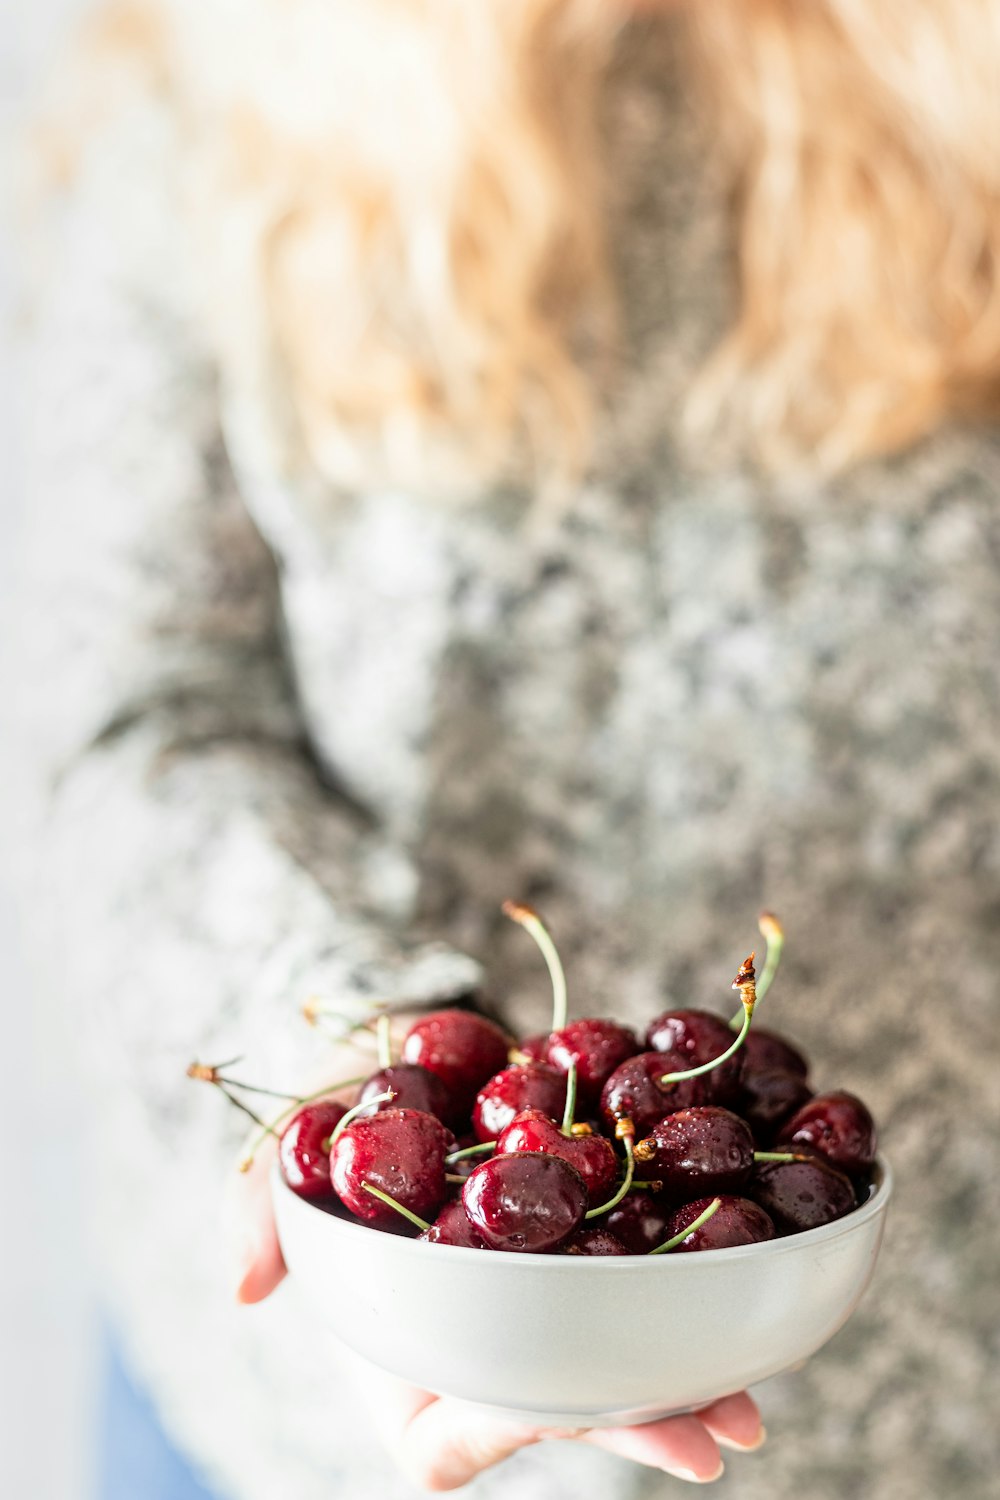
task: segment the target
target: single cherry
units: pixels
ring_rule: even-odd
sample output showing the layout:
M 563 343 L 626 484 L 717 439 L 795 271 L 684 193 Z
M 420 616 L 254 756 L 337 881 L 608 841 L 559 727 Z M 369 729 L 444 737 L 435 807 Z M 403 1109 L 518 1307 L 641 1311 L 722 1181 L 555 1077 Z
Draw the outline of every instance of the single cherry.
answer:
M 746 1198 L 729 1195 L 719 1195 L 718 1207 L 714 1214 L 674 1247 L 674 1253 L 710 1250 L 766 1241 L 775 1238 L 775 1226 L 768 1214 L 756 1203 Z M 668 1216 L 664 1238 L 673 1238 L 700 1217 L 713 1201 L 711 1197 L 703 1197 L 681 1205 Z
M 449 1008 L 420 1017 L 410 1028 L 403 1041 L 402 1054 L 404 1062 L 420 1065 L 442 1080 L 450 1100 L 449 1124 L 459 1124 L 468 1117 L 479 1089 L 487 1080 L 506 1066 L 509 1045 L 508 1038 L 499 1026 L 476 1013 Z
M 527 1109 L 516 1116 L 498 1136 L 497 1155 L 519 1152 L 544 1152 L 560 1157 L 571 1164 L 582 1176 L 588 1188 L 589 1208 L 605 1202 L 612 1194 L 619 1175 L 619 1159 L 610 1141 L 603 1136 L 591 1134 L 565 1134 L 553 1120 L 539 1109 Z
M 469 1219 L 461 1199 L 456 1199 L 448 1202 L 442 1207 L 433 1223 L 417 1237 L 428 1243 L 455 1245 L 466 1248 L 487 1249 L 485 1243 Z
M 408 1108 L 431 1114 L 444 1122 L 451 1118 L 451 1107 L 446 1087 L 440 1078 L 420 1065 L 397 1063 L 382 1067 L 365 1082 L 359 1094 L 359 1103 L 366 1103 L 377 1095 L 383 1095 L 390 1090 L 393 1096 L 391 1103 L 384 1101 L 372 1106 L 372 1113 L 389 1108 Z
M 566 1103 L 566 1077 L 555 1068 L 542 1063 L 529 1063 L 505 1068 L 487 1081 L 479 1091 L 472 1115 L 472 1124 L 476 1139 L 482 1142 L 496 1139 L 517 1115 L 527 1109 L 535 1109 L 556 1120 L 561 1118 Z
M 754 1025 L 748 1034 L 743 1046 L 744 1060 L 744 1082 L 750 1073 L 769 1071 L 784 1071 L 799 1075 L 804 1078 L 808 1077 L 809 1067 L 807 1059 L 790 1041 L 778 1032 Z
M 331 1100 L 324 1100 L 306 1105 L 297 1112 L 281 1133 L 278 1152 L 281 1171 L 287 1185 L 300 1196 L 311 1201 L 333 1201 L 334 1195 L 330 1170 L 330 1138 L 346 1111 L 344 1105 Z
M 704 1010 L 687 1009 L 683 1010 L 669 1010 L 653 1019 L 646 1031 L 646 1048 L 665 1054 L 663 1072 L 677 1072 L 704 1064 L 723 1054 L 733 1043 L 733 1031 L 720 1017 Z M 732 1106 L 738 1101 L 739 1087 L 743 1066 L 743 1048 L 699 1081 L 703 1084 L 704 1096 L 698 1103 Z
M 780 1129 L 775 1144 L 793 1147 L 800 1143 L 811 1145 L 836 1167 L 848 1173 L 865 1171 L 873 1164 L 876 1148 L 876 1128 L 870 1112 L 861 1100 L 848 1091 L 835 1091 L 815 1096 L 803 1105 Z
M 821 1157 L 789 1162 L 765 1162 L 756 1164 L 748 1191 L 770 1217 L 779 1233 L 785 1235 L 804 1231 L 832 1221 L 851 1211 L 856 1206 L 854 1189 L 849 1178 Z
M 396 1211 L 365 1190 L 366 1183 L 389 1196 L 409 1212 L 425 1219 L 433 1216 L 446 1197 L 445 1155 L 454 1147 L 454 1138 L 435 1116 L 406 1108 L 390 1108 L 366 1117 L 354 1119 L 334 1136 L 330 1154 L 330 1170 L 333 1187 L 340 1200 L 358 1217 L 381 1227 L 398 1228 Z
M 596 1018 L 583 1018 L 571 1022 L 550 1035 L 547 1060 L 562 1072 L 567 1073 L 572 1063 L 576 1065 L 578 1095 L 581 1108 L 588 1109 L 597 1105 L 604 1085 L 613 1072 L 627 1059 L 640 1052 L 640 1042 L 632 1030 L 611 1020 Z
M 677 1110 L 704 1102 L 711 1075 L 664 1086 L 659 1082 L 669 1066 L 669 1059 L 661 1052 L 645 1052 L 629 1058 L 616 1069 L 607 1080 L 601 1093 L 600 1110 L 607 1127 L 612 1133 L 618 1121 L 627 1118 L 633 1121 L 637 1136 L 646 1136 L 661 1119 Z
M 648 1137 L 638 1142 L 634 1149 L 635 1159 L 662 1181 L 665 1192 L 676 1199 L 685 1201 L 706 1196 L 738 1193 L 749 1177 L 753 1167 L 754 1145 L 752 1134 L 746 1122 L 730 1111 L 717 1107 L 692 1107 L 669 1115 L 658 1123 Z
M 630 1253 L 622 1242 L 606 1228 L 586 1225 L 574 1234 L 564 1245 L 559 1253 L 563 1254 L 597 1256 L 622 1256 Z
M 647 1191 L 637 1190 L 628 1194 L 604 1219 L 606 1226 L 625 1246 L 629 1253 L 638 1254 L 648 1253 L 667 1238 L 666 1225 L 669 1211 L 661 1200 Z
M 812 1097 L 812 1091 L 801 1074 L 779 1070 L 751 1072 L 744 1077 L 739 1111 L 751 1126 L 756 1140 L 765 1145 L 771 1142 L 777 1129 L 793 1114 Z
M 479 1166 L 466 1181 L 462 1194 L 466 1212 L 488 1247 L 495 1250 L 542 1253 L 556 1250 L 582 1223 L 589 1203 L 586 1185 L 579 1172 L 561 1157 L 540 1153 L 520 1153 L 495 1157 Z

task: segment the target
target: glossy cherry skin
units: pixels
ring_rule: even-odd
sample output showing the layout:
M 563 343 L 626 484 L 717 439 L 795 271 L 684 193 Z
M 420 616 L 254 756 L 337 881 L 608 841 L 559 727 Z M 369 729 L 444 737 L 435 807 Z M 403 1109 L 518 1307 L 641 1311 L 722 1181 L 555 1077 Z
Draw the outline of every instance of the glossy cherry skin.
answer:
M 563 1135 L 560 1127 L 539 1109 L 529 1109 L 517 1115 L 501 1133 L 497 1141 L 497 1155 L 517 1152 L 544 1152 L 558 1156 L 570 1163 L 583 1177 L 588 1189 L 589 1207 L 599 1206 L 612 1196 L 619 1177 L 619 1160 L 609 1140 L 601 1135 Z
M 585 1225 L 574 1234 L 560 1250 L 560 1254 L 596 1256 L 622 1256 L 630 1253 L 619 1239 L 607 1229 L 591 1225 Z
M 575 1061 L 577 1072 L 577 1096 L 581 1110 L 588 1110 L 598 1103 L 604 1084 L 619 1065 L 640 1051 L 639 1040 L 631 1029 L 611 1020 L 596 1018 L 581 1018 L 551 1034 L 548 1046 L 548 1061 L 565 1074 Z
M 287 1185 L 301 1197 L 314 1202 L 333 1201 L 334 1195 L 330 1170 L 329 1138 L 346 1111 L 345 1105 L 329 1100 L 304 1105 L 293 1117 L 281 1134 L 278 1153 L 282 1174 Z
M 723 1248 L 766 1241 L 775 1238 L 775 1226 L 768 1214 L 756 1203 L 749 1199 L 730 1195 L 722 1195 L 716 1213 L 666 1254 L 673 1254 Z M 714 1202 L 714 1195 L 694 1200 L 675 1209 L 668 1217 L 664 1241 L 680 1233 Z
M 759 1026 L 754 1021 L 741 1049 L 744 1057 L 744 1081 L 749 1072 L 782 1071 L 794 1073 L 804 1078 L 808 1077 L 809 1067 L 807 1059 L 790 1041 L 779 1033 Z
M 338 1198 L 358 1217 L 378 1226 L 396 1228 L 401 1217 L 394 1208 L 365 1191 L 363 1183 L 368 1182 L 423 1219 L 432 1219 L 446 1197 L 445 1155 L 454 1148 L 454 1138 L 435 1116 L 411 1109 L 389 1108 L 369 1116 L 352 1120 L 335 1140 L 330 1153 L 331 1180 Z
M 706 1090 L 703 1079 L 693 1079 L 665 1087 L 658 1080 L 674 1067 L 669 1054 L 646 1052 L 630 1058 L 618 1067 L 607 1080 L 601 1093 L 600 1108 L 607 1130 L 613 1134 L 616 1123 L 623 1118 L 632 1119 L 637 1137 L 646 1136 L 660 1119 L 677 1110 L 705 1102 Z M 680 1058 L 676 1070 L 685 1067 L 684 1061 Z
M 509 1047 L 508 1038 L 498 1025 L 475 1013 L 454 1008 L 430 1013 L 418 1019 L 407 1033 L 402 1046 L 402 1057 L 405 1062 L 422 1066 L 440 1078 L 447 1091 L 451 1106 L 448 1123 L 458 1123 L 468 1118 L 478 1091 L 487 1080 L 506 1066 Z
M 566 1077 L 548 1064 L 530 1063 L 506 1068 L 487 1081 L 479 1091 L 472 1115 L 473 1132 L 479 1142 L 495 1140 L 517 1115 L 526 1109 L 533 1108 L 539 1110 L 552 1119 L 561 1119 L 566 1102 Z
M 779 1130 L 775 1144 L 793 1147 L 800 1143 L 812 1146 L 837 1168 L 849 1173 L 865 1171 L 873 1164 L 876 1150 L 876 1129 L 871 1114 L 861 1100 L 847 1091 L 835 1091 L 816 1096 L 803 1105 Z
M 450 1119 L 451 1109 L 447 1091 L 441 1079 L 421 1066 L 407 1063 L 396 1063 L 381 1069 L 372 1075 L 362 1087 L 359 1096 L 359 1104 L 391 1089 L 394 1096 L 392 1100 L 372 1107 L 372 1113 L 391 1107 L 415 1109 L 435 1116 L 444 1122 Z
M 434 1221 L 427 1230 L 420 1233 L 417 1238 L 428 1243 L 455 1245 L 466 1248 L 483 1249 L 487 1248 L 482 1238 L 470 1221 L 461 1200 L 457 1199 L 448 1202 L 442 1207 Z
M 763 1145 L 768 1145 L 781 1125 L 812 1097 L 812 1091 L 801 1074 L 775 1070 L 748 1073 L 744 1076 L 739 1111 L 750 1125 L 756 1140 Z
M 749 1178 L 753 1165 L 754 1143 L 750 1128 L 744 1120 L 730 1111 L 717 1107 L 707 1106 L 688 1109 L 669 1115 L 658 1123 L 648 1137 L 636 1145 L 635 1156 L 644 1171 L 663 1181 L 664 1193 L 678 1201 L 687 1201 L 705 1196 L 738 1193 Z
M 842 1217 L 856 1207 L 854 1190 L 850 1178 L 819 1157 L 787 1163 L 768 1162 L 756 1164 L 748 1191 L 771 1218 L 779 1234 L 786 1235 L 810 1229 Z
M 649 1024 L 646 1035 L 647 1049 L 666 1054 L 664 1071 L 681 1071 L 704 1064 L 721 1055 L 731 1046 L 735 1038 L 734 1033 L 720 1017 L 709 1012 L 694 1009 L 664 1011 Z M 698 1080 L 704 1096 L 691 1102 L 729 1106 L 737 1104 L 743 1064 L 742 1048 L 727 1061 Z M 688 1107 L 686 1102 L 676 1107 Z
M 464 1184 L 463 1201 L 469 1218 L 489 1248 L 524 1253 L 544 1253 L 556 1250 L 582 1224 L 588 1205 L 587 1187 L 579 1172 L 561 1157 L 543 1153 L 519 1153 L 495 1157 L 478 1167 Z
M 547 1063 L 550 1033 L 533 1035 L 516 1043 L 516 1050 L 525 1062 Z
M 667 1239 L 666 1226 L 669 1211 L 661 1200 L 644 1190 L 636 1190 L 628 1193 L 616 1208 L 602 1218 L 607 1227 L 625 1246 L 629 1253 L 645 1254 Z

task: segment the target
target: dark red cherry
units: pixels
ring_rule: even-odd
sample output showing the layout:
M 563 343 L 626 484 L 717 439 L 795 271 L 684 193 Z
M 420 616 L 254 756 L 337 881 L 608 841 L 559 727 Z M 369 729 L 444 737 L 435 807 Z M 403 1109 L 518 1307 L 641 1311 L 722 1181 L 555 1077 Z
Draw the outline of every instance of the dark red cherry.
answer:
M 547 1058 L 550 1034 L 546 1033 L 531 1036 L 516 1043 L 516 1050 L 523 1062 L 530 1062 L 547 1063 Z
M 843 1216 L 855 1207 L 854 1189 L 848 1177 L 820 1157 L 795 1162 L 765 1162 L 756 1164 L 748 1191 L 770 1217 L 780 1235 L 791 1234 L 814 1228 Z
M 752 1024 L 741 1050 L 744 1058 L 744 1082 L 749 1072 L 783 1071 L 797 1074 L 804 1078 L 808 1076 L 809 1068 L 807 1058 L 780 1033 Z
M 678 1072 L 704 1064 L 723 1054 L 734 1042 L 734 1033 L 721 1018 L 707 1011 L 691 1009 L 665 1011 L 652 1021 L 647 1029 L 646 1040 L 648 1049 L 666 1054 L 664 1072 Z M 742 1048 L 727 1061 L 698 1080 L 704 1092 L 704 1097 L 694 1102 L 730 1106 L 737 1102 L 743 1063 Z M 676 1107 L 688 1107 L 687 1100 Z
M 667 1239 L 666 1224 L 669 1211 L 659 1199 L 642 1189 L 628 1193 L 618 1206 L 603 1217 L 608 1229 L 626 1246 L 630 1254 L 646 1254 Z
M 775 1227 L 769 1215 L 756 1203 L 744 1197 L 724 1195 L 719 1197 L 719 1207 L 708 1220 L 674 1247 L 670 1253 L 692 1252 L 729 1247 L 766 1241 L 775 1238 Z M 715 1195 L 697 1199 L 674 1210 L 668 1217 L 664 1239 L 669 1239 L 680 1233 L 713 1203 Z
M 613 1133 L 617 1121 L 629 1117 L 633 1122 L 637 1136 L 645 1136 L 661 1118 L 677 1110 L 704 1101 L 706 1091 L 705 1082 L 702 1078 L 687 1080 L 664 1088 L 659 1081 L 666 1071 L 683 1069 L 684 1063 L 681 1059 L 676 1068 L 670 1055 L 657 1052 L 645 1052 L 628 1059 L 613 1072 L 604 1085 L 600 1102 L 601 1113 L 609 1132 Z
M 577 1095 L 581 1110 L 586 1110 L 596 1105 L 607 1080 L 621 1063 L 640 1051 L 640 1042 L 631 1029 L 611 1020 L 596 1018 L 581 1018 L 552 1033 L 549 1039 L 548 1061 L 565 1074 L 575 1061 L 577 1072 Z
M 372 1113 L 391 1107 L 413 1109 L 434 1115 L 443 1121 L 451 1119 L 450 1103 L 445 1085 L 439 1077 L 417 1064 L 397 1063 L 381 1069 L 371 1076 L 361 1088 L 358 1102 L 362 1103 L 389 1090 L 393 1092 L 393 1100 L 373 1106 Z
M 568 1240 L 559 1253 L 563 1254 L 597 1256 L 622 1256 L 630 1253 L 619 1239 L 606 1228 L 585 1225 Z
M 816 1096 L 803 1105 L 780 1129 L 775 1144 L 793 1147 L 799 1143 L 811 1145 L 836 1167 L 848 1173 L 864 1171 L 873 1164 L 876 1148 L 876 1129 L 871 1114 L 861 1100 L 847 1091 L 835 1091 Z
M 456 1199 L 446 1203 L 441 1209 L 433 1223 L 417 1237 L 421 1240 L 430 1243 L 462 1246 L 466 1248 L 483 1249 L 487 1248 L 483 1240 L 470 1221 L 461 1200 Z
M 538 1109 L 551 1118 L 561 1120 L 566 1101 L 566 1077 L 556 1069 L 546 1064 L 530 1063 L 506 1068 L 487 1081 L 479 1091 L 472 1115 L 473 1132 L 479 1142 L 495 1140 L 516 1115 L 529 1108 Z
M 446 1009 L 425 1015 L 416 1021 L 404 1038 L 402 1056 L 405 1062 L 422 1066 L 440 1078 L 446 1087 L 451 1105 L 451 1112 L 448 1123 L 459 1123 L 468 1117 L 479 1089 L 487 1080 L 506 1066 L 509 1046 L 508 1038 L 498 1025 L 475 1013 L 454 1009 Z
M 635 1145 L 635 1157 L 644 1170 L 662 1181 L 665 1194 L 684 1201 L 707 1196 L 738 1193 L 749 1177 L 753 1166 L 754 1143 L 750 1129 L 745 1121 L 730 1111 L 710 1106 L 686 1109 L 667 1116 L 656 1125 L 650 1135 Z
M 335 1140 L 330 1153 L 331 1178 L 335 1192 L 352 1213 L 374 1225 L 396 1229 L 401 1216 L 390 1206 L 364 1190 L 366 1181 L 424 1220 L 432 1218 L 446 1197 L 445 1155 L 454 1148 L 454 1138 L 435 1116 L 411 1109 L 389 1108 L 369 1116 L 352 1120 Z
M 489 1248 L 497 1250 L 544 1253 L 557 1249 L 582 1224 L 588 1205 L 587 1186 L 577 1170 L 560 1157 L 542 1153 L 521 1153 L 494 1157 L 477 1168 L 464 1184 L 463 1199 L 467 1214 Z
M 565 1136 L 554 1121 L 538 1109 L 529 1109 L 517 1115 L 497 1138 L 497 1155 L 517 1152 L 544 1152 L 561 1157 L 575 1167 L 586 1182 L 590 1207 L 595 1207 L 607 1201 L 612 1195 L 619 1176 L 619 1161 L 611 1142 L 601 1135 L 585 1134 Z
M 300 1196 L 311 1201 L 333 1201 L 334 1194 L 331 1180 L 329 1138 L 346 1111 L 345 1106 L 330 1100 L 307 1104 L 297 1112 L 282 1132 L 278 1152 L 282 1174 L 287 1185 Z
M 739 1111 L 749 1123 L 757 1141 L 764 1145 L 770 1144 L 778 1128 L 797 1110 L 812 1097 L 812 1092 L 802 1075 L 778 1070 L 750 1072 L 744 1077 Z

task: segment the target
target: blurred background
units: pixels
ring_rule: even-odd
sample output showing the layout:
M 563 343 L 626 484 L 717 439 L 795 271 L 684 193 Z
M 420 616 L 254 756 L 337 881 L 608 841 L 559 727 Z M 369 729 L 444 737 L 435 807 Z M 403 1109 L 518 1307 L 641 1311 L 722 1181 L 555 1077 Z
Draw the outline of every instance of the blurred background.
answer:
M 103 1357 L 91 1290 L 81 1188 L 78 1087 L 66 1027 L 59 1015 L 38 1003 L 20 934 L 18 903 L 24 895 L 12 858 L 0 856 L 0 1030 L 0 1092 L 14 1130 L 14 1149 L 7 1153 L 13 1173 L 0 1227 L 0 1494 L 43 1500 L 86 1500 L 94 1483 L 99 1409 L 97 1394 Z M 29 106 L 68 26 L 85 9 L 79 0 L 47 0 L 38 4 L 4 0 L 0 9 L 0 111 L 2 115 L 3 219 L 10 230 L 15 156 Z M 0 441 L 5 457 L 0 488 L 0 660 L 6 704 L 15 692 L 17 637 L 9 614 L 22 493 L 19 483 L 19 439 L 23 419 L 12 362 L 11 331 L 16 316 L 13 234 L 0 234 Z M 0 850 L 12 851 L 19 808 L 18 785 L 22 768 L 10 730 L 0 733 Z

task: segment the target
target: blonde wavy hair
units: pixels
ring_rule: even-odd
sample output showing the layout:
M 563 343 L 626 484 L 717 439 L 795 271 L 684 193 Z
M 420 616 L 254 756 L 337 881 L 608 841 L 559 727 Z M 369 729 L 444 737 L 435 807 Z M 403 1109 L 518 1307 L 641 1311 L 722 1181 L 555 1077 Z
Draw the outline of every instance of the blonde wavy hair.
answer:
M 260 366 L 287 398 L 297 440 L 313 465 L 339 485 L 378 475 L 446 487 L 534 469 L 580 470 L 607 390 L 605 354 L 614 341 L 614 288 L 607 268 L 598 101 L 628 5 L 607 0 L 159 0 L 141 14 L 119 6 L 101 21 L 102 42 L 135 42 L 178 109 L 223 373 Z M 736 320 L 692 387 L 686 417 L 699 432 L 723 420 L 767 464 L 836 467 L 908 444 L 953 413 L 995 417 L 1000 400 L 1000 3 L 986 0 L 696 0 L 676 17 L 729 174 L 739 299 Z

